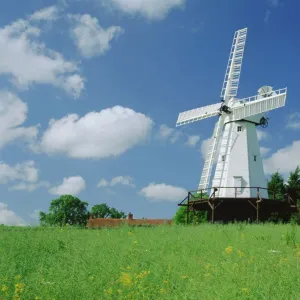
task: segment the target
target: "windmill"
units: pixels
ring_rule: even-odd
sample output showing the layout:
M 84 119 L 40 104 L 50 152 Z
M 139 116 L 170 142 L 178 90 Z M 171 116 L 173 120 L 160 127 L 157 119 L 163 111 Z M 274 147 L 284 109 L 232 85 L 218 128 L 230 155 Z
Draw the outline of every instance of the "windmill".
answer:
M 258 95 L 242 99 L 236 98 L 237 94 L 247 33 L 247 27 L 235 32 L 227 66 L 224 81 L 221 92 L 221 102 L 203 107 L 183 112 L 179 114 L 176 126 L 180 126 L 212 117 L 217 116 L 218 118 L 215 126 L 206 157 L 198 189 L 204 191 L 208 191 L 212 171 L 214 163 L 216 162 L 215 172 L 212 183 L 212 187 L 217 188 L 216 196 L 223 198 L 230 198 L 238 196 L 240 198 L 250 198 L 258 196 L 256 187 L 267 188 L 267 183 L 264 173 L 262 159 L 256 130 L 256 126 L 260 125 L 265 128 L 268 123 L 268 119 L 263 114 L 269 111 L 284 106 L 287 94 L 287 88 L 274 90 L 269 86 L 264 86 L 258 90 Z M 267 190 L 261 190 L 260 194 L 261 198 L 268 198 Z

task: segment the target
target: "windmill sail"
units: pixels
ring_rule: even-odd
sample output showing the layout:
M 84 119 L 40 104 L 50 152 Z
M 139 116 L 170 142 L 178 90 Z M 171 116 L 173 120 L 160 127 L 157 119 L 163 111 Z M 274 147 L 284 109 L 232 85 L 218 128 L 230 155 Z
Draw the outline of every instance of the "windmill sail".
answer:
M 214 116 L 219 115 L 220 113 L 220 109 L 221 105 L 222 104 L 218 103 L 216 104 L 210 105 L 195 109 L 183 112 L 179 114 L 178 119 L 176 125 L 177 127 L 183 125 L 194 122 L 204 119 Z
M 231 49 L 227 66 L 223 84 L 221 92 L 221 98 L 228 102 L 229 99 L 236 96 L 237 94 L 242 64 L 243 57 L 247 34 L 247 28 L 245 28 L 235 32 Z
M 224 118 L 225 117 L 221 116 L 220 117 L 216 124 L 214 129 L 212 138 L 211 139 L 204 166 L 200 180 L 199 187 L 198 185 L 198 190 L 206 190 L 208 187 L 211 175 L 211 173 L 216 154 L 220 140 L 221 135 L 224 122 Z
M 285 104 L 287 93 L 287 88 L 281 90 L 273 91 L 271 96 L 264 98 L 258 95 L 258 96 L 251 97 L 239 100 L 240 105 L 232 108 L 232 113 L 231 120 L 233 121 L 243 119 L 255 115 L 279 108 L 284 106 Z

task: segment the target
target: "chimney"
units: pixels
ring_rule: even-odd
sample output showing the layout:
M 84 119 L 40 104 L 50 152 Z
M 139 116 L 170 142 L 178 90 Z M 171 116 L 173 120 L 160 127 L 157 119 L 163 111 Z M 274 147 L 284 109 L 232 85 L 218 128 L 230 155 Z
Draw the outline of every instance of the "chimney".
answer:
M 128 215 L 128 220 L 133 220 L 133 215 L 134 214 L 130 213 Z

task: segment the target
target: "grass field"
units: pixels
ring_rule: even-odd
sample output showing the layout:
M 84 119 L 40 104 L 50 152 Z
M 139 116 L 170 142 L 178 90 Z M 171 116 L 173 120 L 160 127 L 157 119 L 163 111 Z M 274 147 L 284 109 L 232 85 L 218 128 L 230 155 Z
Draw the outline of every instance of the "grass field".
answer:
M 151 228 L 129 228 L 93 230 L 83 230 L 71 228 L 32 228 L 0 227 L 0 299 L 81 299 L 200 299 L 300 299 L 300 233 L 299 226 L 287 225 L 206 225 L 186 227 L 174 226 L 170 227 L 166 226 Z

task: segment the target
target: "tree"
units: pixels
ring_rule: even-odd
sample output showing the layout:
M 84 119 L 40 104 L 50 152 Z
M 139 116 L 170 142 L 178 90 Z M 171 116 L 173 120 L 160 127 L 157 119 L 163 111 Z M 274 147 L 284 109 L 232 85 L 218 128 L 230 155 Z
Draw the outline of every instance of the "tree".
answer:
M 72 225 L 86 225 L 88 217 L 88 213 L 87 209 L 88 203 L 82 201 L 78 198 L 74 197 L 71 195 L 61 195 L 60 198 L 52 200 L 49 209 L 49 213 L 40 212 L 40 221 L 41 225 L 50 225 L 63 226 L 67 224 Z
M 190 211 L 189 213 L 188 220 L 188 224 L 197 224 L 202 223 L 207 221 L 207 212 L 205 211 Z M 177 211 L 174 217 L 173 216 L 173 221 L 177 224 L 186 224 L 187 220 L 187 206 L 180 206 Z M 190 197 L 190 202 L 191 202 L 200 198 L 200 193 L 197 192 L 192 194 L 193 196 Z M 201 199 L 208 199 L 209 197 L 207 194 L 203 193 Z M 186 203 L 187 205 L 187 200 Z
M 299 204 L 300 200 L 300 167 L 298 166 L 297 166 L 294 172 L 290 172 L 290 173 L 289 177 L 287 181 L 287 188 L 290 189 L 295 189 L 296 191 L 296 195 L 297 199 L 296 200 Z
M 115 218 L 117 219 L 126 218 L 126 214 L 122 211 L 118 211 L 117 209 L 108 207 L 109 206 L 105 203 L 103 204 L 94 205 L 91 210 L 91 215 L 92 213 L 93 218 Z
M 110 209 L 106 203 L 101 204 L 95 205 L 94 205 L 91 210 L 91 214 L 93 215 L 93 218 L 107 218 L 110 214 Z
M 284 198 L 285 190 L 284 180 L 281 174 L 277 171 L 271 175 L 270 181 L 268 183 L 269 196 L 271 199 L 273 198 L 282 200 Z
M 118 210 L 114 208 L 110 208 L 110 217 L 113 218 L 120 219 L 124 218 L 123 219 L 127 217 L 125 213 L 122 211 L 118 211 Z

